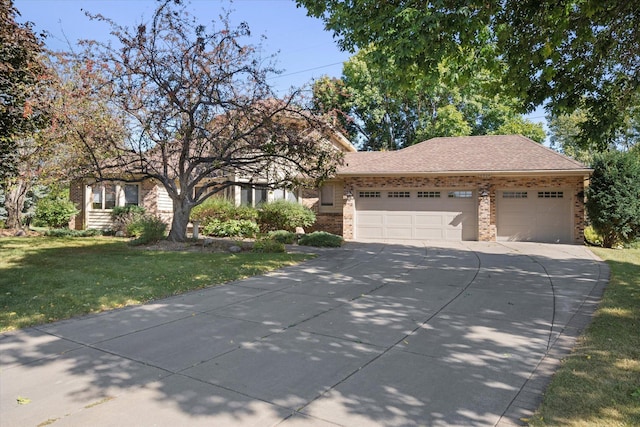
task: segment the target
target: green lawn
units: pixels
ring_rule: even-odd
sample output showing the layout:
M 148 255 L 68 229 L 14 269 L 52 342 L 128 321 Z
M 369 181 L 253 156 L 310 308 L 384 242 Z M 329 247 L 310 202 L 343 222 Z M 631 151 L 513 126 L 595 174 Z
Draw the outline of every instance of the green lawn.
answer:
M 611 268 L 611 279 L 593 322 L 580 339 L 575 351 L 566 359 L 547 390 L 542 405 L 530 423 L 536 426 L 640 426 L 640 249 L 615 250 L 594 248 L 593 252 L 607 262 Z
M 310 256 L 300 254 L 217 253 L 152 251 L 130 247 L 123 239 L 109 238 L 82 238 L 70 239 L 34 237 L 30 238 L 0 238 L 0 331 L 5 331 L 144 302 L 203 287 L 219 284 L 297 263 Z

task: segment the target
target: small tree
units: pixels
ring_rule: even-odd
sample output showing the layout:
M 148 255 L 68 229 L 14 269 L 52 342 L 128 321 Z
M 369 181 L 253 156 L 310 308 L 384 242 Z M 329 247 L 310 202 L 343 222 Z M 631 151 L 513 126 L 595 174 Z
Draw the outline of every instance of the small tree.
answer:
M 593 165 L 594 170 L 587 193 L 587 200 L 586 207 L 589 218 L 594 228 L 603 237 L 603 246 L 609 248 L 621 243 L 628 243 L 640 237 L 640 153 L 637 149 L 627 152 L 613 151 L 596 156 Z
M 236 183 L 236 176 L 271 187 L 296 185 L 310 178 L 323 179 L 333 172 L 339 155 L 323 137 L 326 124 L 302 108 L 298 91 L 279 99 L 268 83 L 268 77 L 275 71 L 260 56 L 255 47 L 242 44 L 240 40 L 250 34 L 246 23 L 231 29 L 225 16 L 214 31 L 194 21 L 180 2 L 164 0 L 158 7 L 150 23 L 140 25 L 132 31 L 102 16 L 91 17 L 110 24 L 120 48 L 88 41 L 87 49 L 77 60 L 92 65 L 91 70 L 98 70 L 103 78 L 93 79 L 101 91 L 109 88 L 111 109 L 126 119 L 127 132 L 122 139 L 83 140 L 88 151 L 109 154 L 106 159 L 102 154 L 95 156 L 98 179 L 135 180 L 150 177 L 163 185 L 173 203 L 173 219 L 168 239 L 184 242 L 191 209 L 211 196 Z

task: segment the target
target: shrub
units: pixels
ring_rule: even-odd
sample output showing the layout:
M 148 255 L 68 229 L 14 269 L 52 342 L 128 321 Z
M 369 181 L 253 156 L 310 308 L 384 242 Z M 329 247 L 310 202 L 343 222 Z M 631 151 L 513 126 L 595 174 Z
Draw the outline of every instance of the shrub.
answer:
M 285 244 L 293 244 L 296 240 L 296 234 L 290 231 L 284 230 L 275 230 L 277 231 L 272 231 L 268 233 L 267 237 L 272 240 L 278 242 Z
M 224 221 L 217 219 L 213 219 L 206 222 L 202 229 L 203 234 L 212 236 L 223 237 L 254 237 L 259 231 L 258 225 L 253 221 L 244 219 L 236 220 L 232 219 Z
M 589 226 L 585 228 L 584 233 L 585 240 L 588 244 L 596 246 L 602 246 L 602 237 L 597 233 L 593 227 L 594 226 Z
M 133 205 L 120 207 L 114 207 L 111 213 L 113 223 L 112 228 L 113 232 L 122 231 L 129 237 L 138 237 L 142 231 L 141 227 L 132 225 L 134 224 L 144 217 L 146 211 L 144 207 Z
M 263 253 L 282 253 L 286 252 L 284 243 L 280 242 L 268 238 L 266 239 L 261 239 L 256 241 L 253 246 L 252 252 Z
M 237 207 L 229 199 L 218 197 L 211 197 L 201 204 L 192 209 L 190 217 L 190 221 L 200 221 L 202 226 L 206 226 L 209 221 L 216 219 L 221 221 L 236 220 L 244 220 L 255 221 L 258 216 L 256 209 L 249 206 L 241 206 Z
M 79 213 L 74 204 L 70 200 L 57 197 L 52 198 L 44 198 L 38 201 L 36 208 L 35 217 L 38 224 L 53 228 L 58 228 L 67 227 L 71 217 Z
M 340 236 L 325 232 L 321 231 L 317 231 L 309 234 L 303 235 L 299 238 L 298 243 L 299 245 L 319 247 L 340 247 L 343 243 L 343 238 Z
M 295 231 L 296 227 L 308 227 L 315 223 L 316 219 L 314 212 L 298 203 L 282 200 L 272 202 L 262 205 L 258 217 L 258 221 L 260 225 L 260 229 L 264 232 L 279 230 Z
M 631 151 L 629 152 L 614 152 L 604 153 L 595 157 L 593 166 L 594 170 L 587 193 L 586 209 L 590 220 L 596 232 L 602 236 L 602 245 L 607 248 L 632 242 L 640 236 L 640 157 L 637 152 Z
M 163 222 L 161 218 L 154 216 L 147 215 L 137 220 L 132 224 L 136 224 L 135 228 L 140 228 L 141 231 L 137 238 L 129 242 L 133 245 L 139 245 L 151 243 L 164 239 L 167 226 L 167 224 Z
M 74 230 L 66 228 L 60 228 L 58 229 L 54 229 L 48 230 L 43 234 L 48 237 L 68 237 L 75 238 L 90 237 L 99 236 L 103 234 L 101 230 L 95 229 L 78 230 Z

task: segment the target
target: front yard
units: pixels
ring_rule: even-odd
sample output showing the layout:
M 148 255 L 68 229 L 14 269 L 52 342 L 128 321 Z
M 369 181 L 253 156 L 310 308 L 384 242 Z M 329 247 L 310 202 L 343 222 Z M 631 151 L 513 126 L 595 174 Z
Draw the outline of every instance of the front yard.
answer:
M 220 284 L 237 279 L 259 274 L 307 259 L 310 255 L 278 253 L 242 253 L 236 254 L 222 253 L 146 250 L 128 246 L 125 239 L 109 238 L 66 238 L 24 237 L 15 238 L 3 237 L 0 241 L 0 331 L 12 330 L 95 312 L 141 303 L 194 289 Z
M 640 249 L 627 249 L 621 250 L 593 248 L 593 252 L 607 262 L 611 269 L 611 279 L 592 323 L 583 334 L 571 355 L 565 359 L 561 368 L 555 375 L 545 394 L 543 404 L 530 422 L 536 426 L 640 426 Z

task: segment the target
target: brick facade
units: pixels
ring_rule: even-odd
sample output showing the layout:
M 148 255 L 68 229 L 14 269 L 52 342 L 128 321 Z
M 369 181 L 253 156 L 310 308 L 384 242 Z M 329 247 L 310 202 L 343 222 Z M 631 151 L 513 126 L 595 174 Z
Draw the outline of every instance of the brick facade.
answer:
M 353 196 L 355 190 L 369 189 L 395 189 L 438 188 L 476 190 L 478 202 L 478 240 L 483 241 L 496 241 L 497 237 L 496 217 L 497 219 L 496 205 L 497 201 L 496 192 L 500 190 L 540 188 L 545 189 L 563 189 L 569 191 L 573 198 L 573 243 L 584 244 L 585 213 L 584 206 L 584 176 L 504 176 L 478 175 L 470 176 L 460 175 L 453 176 L 378 177 L 348 177 L 342 182 L 343 196 L 342 214 L 318 212 L 317 201 L 317 192 L 308 192 L 303 195 L 304 203 L 316 211 L 318 221 L 315 228 L 342 235 L 346 239 L 352 239 L 354 235 L 355 202 Z

